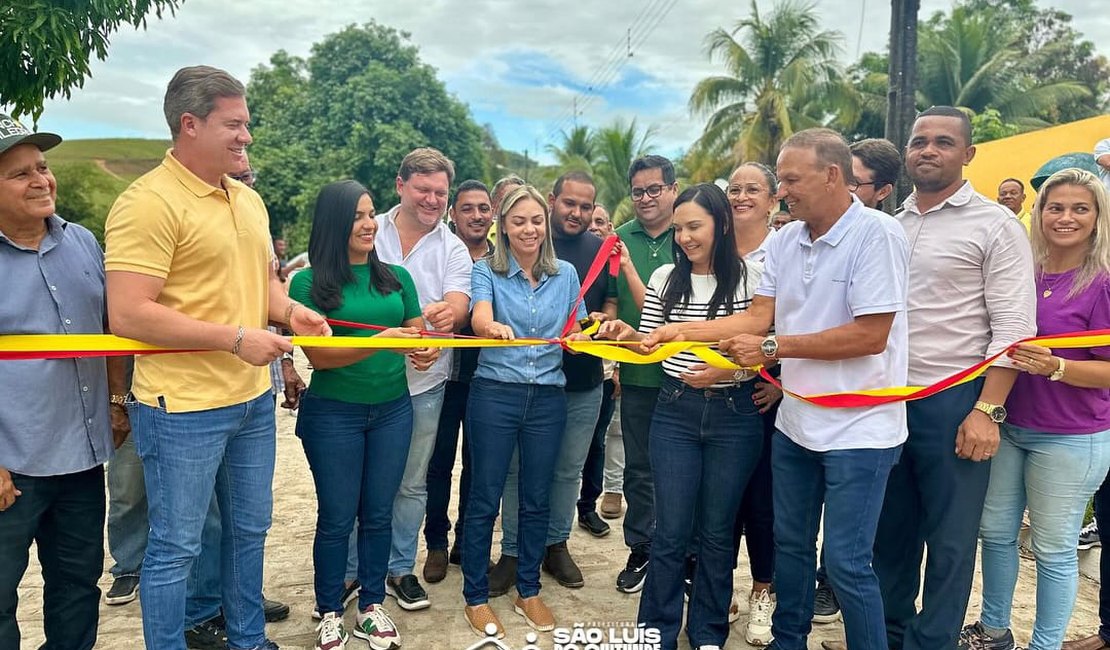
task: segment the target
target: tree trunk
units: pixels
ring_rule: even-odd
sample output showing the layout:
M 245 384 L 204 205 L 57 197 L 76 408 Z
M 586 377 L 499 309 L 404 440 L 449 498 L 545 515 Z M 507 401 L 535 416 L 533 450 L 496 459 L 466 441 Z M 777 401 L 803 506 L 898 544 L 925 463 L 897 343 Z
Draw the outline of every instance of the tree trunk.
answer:
M 891 13 L 888 102 L 884 137 L 892 142 L 902 151 L 905 147 L 916 115 L 915 96 L 917 81 L 917 24 L 920 0 L 891 0 Z M 890 206 L 891 200 L 887 200 L 887 210 L 896 209 L 912 190 L 912 184 L 903 173 L 895 189 L 896 205 Z

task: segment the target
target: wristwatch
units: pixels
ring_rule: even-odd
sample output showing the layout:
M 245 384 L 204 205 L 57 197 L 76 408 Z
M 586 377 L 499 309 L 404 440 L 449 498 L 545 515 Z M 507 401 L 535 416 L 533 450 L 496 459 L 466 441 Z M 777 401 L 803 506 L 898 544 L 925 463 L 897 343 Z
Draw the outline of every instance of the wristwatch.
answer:
M 126 406 L 127 400 L 127 396 L 120 394 L 111 394 L 109 400 L 110 404 L 113 404 L 122 406 Z
M 761 350 L 765 357 L 772 358 L 776 358 L 778 348 L 778 344 L 775 335 L 770 335 L 763 339 L 760 345 Z
M 1065 360 L 1062 358 L 1058 358 L 1059 364 L 1057 369 L 1052 373 L 1048 377 L 1049 381 L 1059 381 L 1063 378 L 1065 371 Z
M 974 405 L 974 409 L 978 410 L 986 414 L 993 422 L 998 423 L 1004 422 L 1007 416 L 1007 412 L 1004 406 L 991 404 L 983 401 L 977 401 Z

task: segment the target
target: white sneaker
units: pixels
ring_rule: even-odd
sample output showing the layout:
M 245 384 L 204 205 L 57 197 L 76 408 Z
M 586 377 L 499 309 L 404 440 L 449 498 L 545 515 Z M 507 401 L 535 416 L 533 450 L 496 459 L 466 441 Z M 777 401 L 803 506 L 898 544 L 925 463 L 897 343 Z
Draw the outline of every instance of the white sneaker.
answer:
M 754 646 L 766 646 L 773 640 L 772 629 L 772 616 L 776 606 L 776 599 L 767 589 L 751 595 L 749 599 L 749 619 L 746 627 L 745 636 L 747 643 Z
M 720 646 L 716 645 L 700 645 L 697 650 L 721 650 Z
M 356 618 L 357 624 L 352 633 L 357 637 L 366 640 L 373 650 L 395 650 L 401 646 L 401 640 L 396 626 L 381 604 L 372 604 L 364 610 L 358 612 Z
M 341 617 L 332 611 L 324 614 L 320 622 L 316 627 L 317 635 L 314 650 L 344 650 L 347 646 L 349 636 L 345 628 Z

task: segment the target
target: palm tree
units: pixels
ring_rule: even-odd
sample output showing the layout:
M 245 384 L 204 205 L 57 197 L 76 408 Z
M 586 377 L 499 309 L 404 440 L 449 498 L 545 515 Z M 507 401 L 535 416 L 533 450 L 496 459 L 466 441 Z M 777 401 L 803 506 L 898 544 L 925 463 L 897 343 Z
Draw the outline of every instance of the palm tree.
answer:
M 749 17 L 739 20 L 731 32 L 718 28 L 706 37 L 706 49 L 710 58 L 720 58 L 729 74 L 705 78 L 697 84 L 689 100 L 692 113 L 710 116 L 698 144 L 712 151 L 731 151 L 735 160 L 756 160 L 772 164 L 783 141 L 796 130 L 823 125 L 846 128 L 855 124 L 859 100 L 837 61 L 843 38 L 839 32 L 820 29 L 814 6 L 793 0 L 784 0 L 775 6 L 766 18 L 761 16 L 756 1 L 752 0 Z
M 588 126 L 583 125 L 573 127 L 570 132 L 560 131 L 562 142 L 561 146 L 551 144 L 547 145 L 546 150 L 556 157 L 558 166 L 565 170 L 578 170 L 590 172 L 597 159 L 594 138 L 594 134 Z
M 593 143 L 597 158 L 593 168 L 595 182 L 598 190 L 597 200 L 608 208 L 615 225 L 620 225 L 631 213 L 631 206 L 627 173 L 632 161 L 647 154 L 656 131 L 653 126 L 641 132 L 634 118 L 629 124 L 618 120 L 609 126 L 601 128 L 594 134 Z
M 1048 126 L 1044 116 L 1056 112 L 1062 105 L 1091 97 L 1091 90 L 1080 82 L 1067 80 L 1043 83 L 1033 73 L 1043 62 L 1042 57 L 1053 56 L 1053 48 L 1026 54 L 1020 44 L 1025 35 L 1016 23 L 1002 19 L 991 9 L 974 10 L 967 6 L 956 6 L 949 17 L 936 13 L 919 31 L 918 105 L 948 105 L 966 108 L 977 115 L 988 108 L 997 109 L 1003 120 L 1027 129 Z

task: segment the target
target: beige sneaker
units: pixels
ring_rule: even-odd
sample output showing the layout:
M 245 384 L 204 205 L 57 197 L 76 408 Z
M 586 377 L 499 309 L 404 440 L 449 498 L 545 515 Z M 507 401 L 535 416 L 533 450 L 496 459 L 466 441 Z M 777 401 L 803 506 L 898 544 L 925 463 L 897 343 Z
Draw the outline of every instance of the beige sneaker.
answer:
M 623 508 L 622 499 L 622 495 L 619 493 L 606 492 L 602 497 L 601 504 L 599 509 L 601 516 L 607 519 L 615 519 L 621 516 Z
M 504 638 L 505 631 L 497 616 L 488 603 L 474 606 L 466 606 L 464 609 L 465 616 L 470 627 L 477 635 L 483 638 L 492 637 L 499 639 Z
M 767 589 L 751 595 L 749 599 L 749 618 L 745 632 L 746 641 L 753 646 L 761 647 L 770 644 L 773 639 L 772 632 L 772 617 L 776 604 L 776 599 Z
M 538 631 L 545 632 L 553 630 L 555 626 L 555 618 L 539 596 L 527 598 L 522 598 L 518 595 L 514 602 L 514 611 L 524 617 L 529 626 Z

